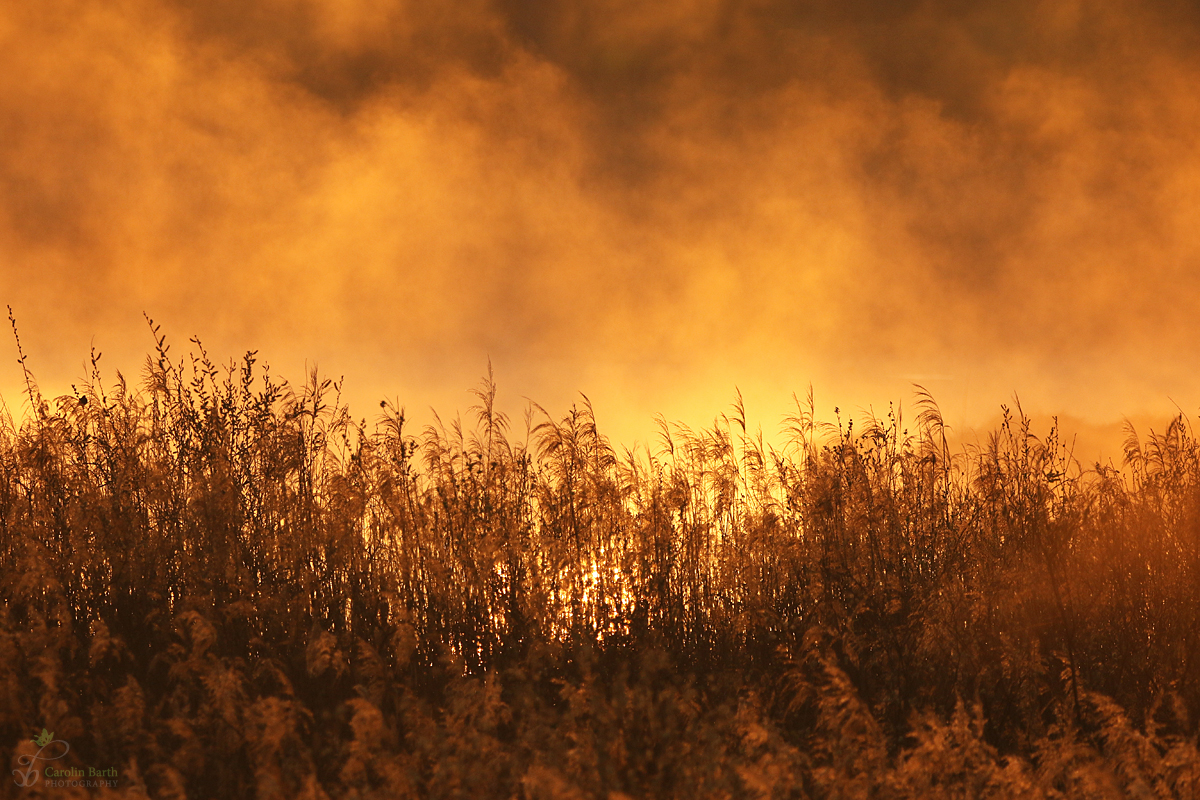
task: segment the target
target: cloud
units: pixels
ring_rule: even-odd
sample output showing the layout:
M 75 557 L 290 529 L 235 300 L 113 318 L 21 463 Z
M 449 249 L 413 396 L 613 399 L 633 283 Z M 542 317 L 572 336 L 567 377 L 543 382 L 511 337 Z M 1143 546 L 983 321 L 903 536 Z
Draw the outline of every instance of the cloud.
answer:
M 797 3 L 467 2 L 451 5 L 337 0 L 51 2 L 35 6 L 2 0 L 0 17 L 0 292 L 13 304 L 44 382 L 69 382 L 92 336 L 124 365 L 146 350 L 143 309 L 180 339 L 199 333 L 217 353 L 255 348 L 289 365 L 314 357 L 362 394 L 407 392 L 400 402 L 454 404 L 493 355 L 503 385 L 553 407 L 586 390 L 615 421 L 619 435 L 642 435 L 653 412 L 712 413 L 739 385 L 766 399 L 815 383 L 851 401 L 897 391 L 896 374 L 955 374 L 975 399 L 961 401 L 964 419 L 985 419 L 1015 389 L 1044 409 L 1113 417 L 1197 392 L 1190 311 L 1198 298 L 1200 155 L 1195 151 L 1198 14 L 1184 3 Z

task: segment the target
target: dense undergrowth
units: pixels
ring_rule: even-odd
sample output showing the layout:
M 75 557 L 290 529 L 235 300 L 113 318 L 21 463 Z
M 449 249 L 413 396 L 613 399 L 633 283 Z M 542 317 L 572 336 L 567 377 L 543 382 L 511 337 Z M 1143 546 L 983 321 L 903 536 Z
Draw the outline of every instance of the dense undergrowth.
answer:
M 777 452 L 749 433 L 740 406 L 699 432 L 666 425 L 651 452 L 617 452 L 599 432 L 587 403 L 558 418 L 536 409 L 516 431 L 495 409 L 492 379 L 484 380 L 467 420 L 411 432 L 402 413 L 386 403 L 376 424 L 357 423 L 338 402 L 336 385 L 313 377 L 298 390 L 245 362 L 219 369 L 203 354 L 175 364 L 161 338 L 139 389 L 103 383 L 98 369 L 75 395 L 44 402 L 30 383 L 28 419 L 0 428 L 0 759 L 17 769 L 43 727 L 71 745 L 64 765 L 119 769 L 117 789 L 5 786 L 16 796 L 375 798 L 1195 797 L 1200 786 L 1197 722 L 1200 699 L 1200 449 L 1183 418 L 1143 443 L 1131 437 L 1123 467 L 1080 469 L 1051 433 L 1037 439 L 1017 412 L 980 447 L 952 454 L 932 399 L 924 397 L 910 426 L 896 414 L 860 425 L 820 425 L 803 406 L 788 423 L 789 444 Z

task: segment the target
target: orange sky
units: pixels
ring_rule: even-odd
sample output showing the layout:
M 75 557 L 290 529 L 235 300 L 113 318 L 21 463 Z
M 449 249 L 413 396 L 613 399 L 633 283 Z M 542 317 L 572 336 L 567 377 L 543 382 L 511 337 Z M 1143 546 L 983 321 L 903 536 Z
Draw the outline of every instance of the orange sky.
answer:
M 813 2 L 688 0 L 667 6 L 628 0 L 419 3 L 406 0 L 44 0 L 0 0 L 0 302 L 13 305 L 34 373 L 51 396 L 81 377 L 93 342 L 109 367 L 135 376 L 152 342 L 141 312 L 160 322 L 181 356 L 193 334 L 223 357 L 257 348 L 275 372 L 300 380 L 307 362 L 344 379 L 356 415 L 371 417 L 381 397 L 397 398 L 418 422 L 465 407 L 489 357 L 514 418 L 527 396 L 558 412 L 582 391 L 594 401 L 602 428 L 620 443 L 652 437 L 654 413 L 700 425 L 728 407 L 737 385 L 767 432 L 811 382 L 824 410 L 912 401 L 911 381 L 927 384 L 959 429 L 989 424 L 1015 391 L 1028 411 L 1069 414 L 1087 426 L 1200 410 L 1200 223 L 1200 11 L 1183 0 L 1143 2 Z M 11 408 L 21 405 L 14 347 L 0 365 L 0 387 Z

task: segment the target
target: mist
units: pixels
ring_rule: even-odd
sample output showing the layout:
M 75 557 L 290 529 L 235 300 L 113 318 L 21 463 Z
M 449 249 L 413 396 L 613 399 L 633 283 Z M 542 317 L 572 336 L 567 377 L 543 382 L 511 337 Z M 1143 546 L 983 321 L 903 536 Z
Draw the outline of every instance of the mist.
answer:
M 889 400 L 910 401 L 914 382 L 929 388 L 962 433 L 991 424 L 1016 394 L 1027 412 L 1069 416 L 1098 452 L 1121 418 L 1150 419 L 1200 407 L 1194 310 L 1200 297 L 1200 153 L 1193 142 L 1200 125 L 1200 11 L 1185 3 L 885 3 L 683 2 L 660 8 L 625 2 L 465 2 L 437 8 L 414 3 L 278 0 L 256 4 L 147 1 L 16 3 L 0 7 L 0 301 L 12 305 L 28 362 L 48 397 L 87 377 L 90 348 L 103 352 L 101 364 L 135 379 L 153 342 L 143 312 L 156 321 L 182 357 L 195 334 L 220 359 L 253 351 L 296 382 L 313 366 L 342 382 L 352 413 L 369 418 L 387 396 L 421 419 L 430 406 L 453 415 L 490 363 L 514 417 L 528 397 L 555 412 L 587 396 L 615 442 L 652 438 L 654 414 L 704 425 L 741 391 L 769 435 L 795 394 L 813 386 L 820 408 L 882 412 Z M 24 385 L 14 345 L 0 372 L 0 392 L 15 411 Z

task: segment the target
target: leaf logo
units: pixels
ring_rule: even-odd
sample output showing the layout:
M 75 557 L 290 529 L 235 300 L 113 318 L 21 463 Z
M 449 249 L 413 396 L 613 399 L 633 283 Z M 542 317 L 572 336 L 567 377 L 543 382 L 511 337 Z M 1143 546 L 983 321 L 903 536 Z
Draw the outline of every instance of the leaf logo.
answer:
M 19 755 L 16 760 L 24 769 L 17 769 L 11 770 L 16 777 L 15 782 L 20 787 L 26 788 L 34 785 L 41 777 L 41 772 L 35 767 L 39 761 L 54 761 L 65 757 L 70 750 L 70 745 L 66 741 L 54 739 L 53 733 L 43 728 L 40 735 L 30 741 L 39 748 L 36 753 Z M 47 747 L 54 744 L 61 745 L 61 752 L 56 755 L 43 755 Z

